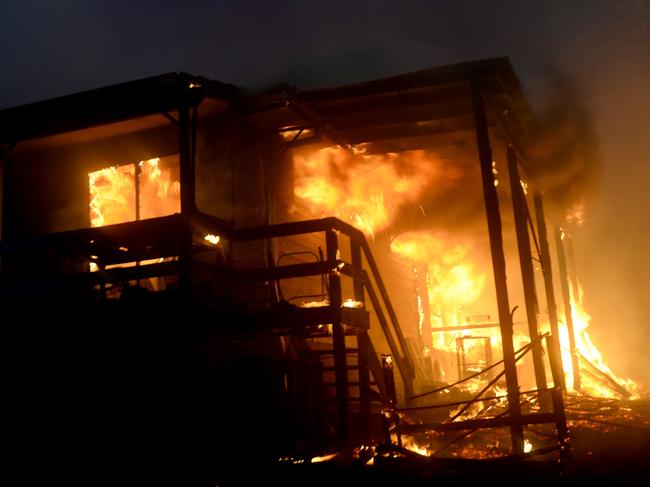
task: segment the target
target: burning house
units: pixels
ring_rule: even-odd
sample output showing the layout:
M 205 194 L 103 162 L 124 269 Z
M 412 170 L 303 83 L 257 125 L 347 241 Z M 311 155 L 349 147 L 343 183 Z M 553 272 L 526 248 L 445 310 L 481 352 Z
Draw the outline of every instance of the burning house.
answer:
M 507 428 L 505 454 L 523 455 L 532 448 L 527 426 L 549 427 L 549 440 L 533 449 L 552 455 L 565 452 L 569 441 L 561 391 L 603 389 L 616 396 L 629 396 L 634 390 L 610 372 L 582 331 L 588 322 L 579 306 L 577 281 L 565 256 L 564 221 L 545 221 L 542 187 L 535 186 L 539 161 L 527 160 L 527 143 L 536 136 L 534 118 L 508 59 L 495 59 L 443 67 L 360 84 L 306 92 L 283 86 L 264 94 L 248 95 L 230 85 L 185 74 L 169 74 L 0 111 L 0 142 L 3 150 L 1 296 L 6 348 L 17 379 L 10 385 L 17 449 L 55 469 L 65 468 L 64 457 L 116 476 L 188 471 L 209 477 L 214 468 L 246 456 L 251 462 L 298 461 L 343 449 L 372 445 L 373 455 L 407 454 L 417 446 L 413 435 Z M 551 244 L 559 254 L 557 269 L 551 254 Z

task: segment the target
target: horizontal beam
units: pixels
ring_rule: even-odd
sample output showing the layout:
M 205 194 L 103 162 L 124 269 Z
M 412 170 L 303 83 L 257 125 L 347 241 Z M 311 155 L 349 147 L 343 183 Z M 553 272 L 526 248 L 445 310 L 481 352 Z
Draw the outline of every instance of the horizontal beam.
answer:
M 286 307 L 282 307 L 271 310 L 260 311 L 252 314 L 251 322 L 254 326 L 271 329 L 303 329 L 307 326 L 313 326 L 330 324 L 335 322 L 339 322 L 352 328 L 365 329 L 369 329 L 369 314 L 365 309 L 343 307 L 337 308 L 332 306 L 328 306 L 305 308 L 288 304 Z
M 334 217 L 329 218 L 309 220 L 246 228 L 234 230 L 233 239 L 236 241 L 248 241 L 284 237 L 303 234 L 321 232 L 332 230 L 337 230 L 356 241 L 365 240 L 363 233 L 354 227 Z
M 399 108 L 386 110 L 379 103 L 376 110 L 346 114 L 332 114 L 329 119 L 333 127 L 342 133 L 369 128 L 385 126 L 451 119 L 458 117 L 468 117 L 473 116 L 471 100 L 460 100 L 436 105 L 427 105 L 415 107 L 409 109 Z
M 472 117 L 468 116 L 463 116 L 446 119 L 426 121 L 406 124 L 385 125 L 376 127 L 359 129 L 351 129 L 345 132 L 351 144 L 358 144 L 366 142 L 378 142 L 390 140 L 420 137 L 428 137 L 453 133 L 468 132 L 468 136 L 473 135 L 474 125 L 474 121 Z
M 469 88 L 468 84 L 459 83 L 448 85 L 427 87 L 426 92 L 421 89 L 409 91 L 401 91 L 387 94 L 383 94 L 379 97 L 365 97 L 346 99 L 324 100 L 312 105 L 313 109 L 325 117 L 335 116 L 350 113 L 372 112 L 378 109 L 386 110 L 446 103 L 469 96 Z
M 431 431 L 456 431 L 503 427 L 514 425 L 512 418 L 505 416 L 500 417 L 481 419 L 473 419 L 462 421 L 443 423 L 430 423 L 410 425 L 400 425 L 395 430 L 400 434 L 410 434 Z M 525 425 L 534 424 L 557 423 L 557 416 L 553 413 L 538 413 L 536 414 L 527 414 L 521 415 L 516 424 Z
M 233 274 L 237 279 L 245 281 L 276 280 L 312 276 L 321 275 L 325 275 L 335 270 L 337 265 L 342 262 L 337 260 L 334 265 L 328 261 L 314 262 L 302 264 L 295 264 L 272 267 L 268 267 L 244 269 L 235 270 Z
M 500 322 L 491 322 L 489 323 L 482 323 L 463 325 L 450 326 L 438 327 L 431 327 L 431 332 L 456 332 L 468 330 L 473 329 L 479 329 L 496 328 L 500 327 Z M 527 322 L 518 321 L 520 322 L 513 322 L 513 325 L 521 325 Z
M 501 76 L 514 76 L 509 60 L 505 58 L 497 58 L 482 61 L 463 63 L 424 70 L 384 79 L 335 88 L 316 90 L 299 94 L 299 100 L 307 102 L 315 102 L 340 98 L 369 96 L 394 91 L 398 91 L 454 83 L 468 83 L 472 78 L 477 68 L 480 72 L 482 77 Z M 495 86 L 496 89 L 500 88 L 500 84 Z

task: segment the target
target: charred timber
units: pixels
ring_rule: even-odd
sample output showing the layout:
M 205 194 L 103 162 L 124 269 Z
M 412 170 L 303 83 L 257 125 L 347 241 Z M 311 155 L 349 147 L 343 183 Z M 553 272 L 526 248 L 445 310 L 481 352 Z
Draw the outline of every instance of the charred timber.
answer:
M 522 277 L 529 333 L 531 340 L 539 335 L 538 320 L 539 314 L 530 241 L 527 222 L 527 211 L 526 202 L 519 174 L 517 157 L 513 148 L 509 146 L 507 152 L 510 185 L 520 265 Z M 533 360 L 536 382 L 538 389 L 544 389 L 546 385 L 546 380 L 541 341 L 536 340 L 532 350 Z M 542 401 L 544 409 L 548 408 L 546 401 Z
M 476 127 L 476 135 L 481 172 L 486 213 L 492 260 L 499 319 L 501 330 L 505 372 L 510 416 L 512 421 L 510 425 L 513 453 L 523 452 L 524 445 L 522 425 L 518 422 L 521 414 L 518 397 L 518 383 L 513 342 L 513 327 L 509 304 L 506 277 L 505 261 L 499 205 L 492 168 L 492 157 L 486 116 L 479 74 L 476 73 L 472 92 Z

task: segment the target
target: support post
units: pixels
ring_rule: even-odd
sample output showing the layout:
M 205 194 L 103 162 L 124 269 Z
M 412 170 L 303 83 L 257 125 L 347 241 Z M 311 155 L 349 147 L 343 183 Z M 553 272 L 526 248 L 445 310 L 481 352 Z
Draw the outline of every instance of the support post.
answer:
M 362 439 L 368 439 L 370 431 L 370 418 L 371 414 L 369 357 L 370 351 L 368 345 L 370 342 L 370 338 L 366 330 L 358 330 L 357 335 L 358 363 L 358 372 L 360 403 L 360 421 L 359 428 Z M 357 276 L 361 275 L 362 267 L 362 254 L 360 244 L 350 238 L 351 263 L 355 272 L 355 276 L 353 280 L 354 299 L 365 304 L 364 284 Z
M 537 388 L 541 390 L 547 388 L 545 369 L 543 359 L 542 341 L 537 339 L 539 335 L 538 322 L 539 315 L 531 248 L 527 222 L 526 198 L 520 180 L 517 157 L 513 148 L 509 146 L 507 150 L 507 156 L 515 226 L 525 301 L 529 335 L 534 344 L 532 348 L 532 354 Z M 549 405 L 546 396 L 542 395 L 542 409 L 547 410 Z
M 180 204 L 181 214 L 188 216 L 195 210 L 195 178 L 194 157 L 192 152 L 195 144 L 196 116 L 195 108 L 194 110 L 188 102 L 179 108 L 179 154 L 180 176 Z
M 580 390 L 580 382 L 579 359 L 576 350 L 574 327 L 573 323 L 571 295 L 570 292 L 566 261 L 562 236 L 562 230 L 556 225 L 555 232 L 556 249 L 558 256 L 558 261 L 560 276 L 560 280 L 564 306 L 565 318 L 568 334 L 570 351 L 573 373 L 573 386 L 575 390 Z
M 498 198 L 493 171 L 491 150 L 484 102 L 480 88 L 480 81 L 479 74 L 475 73 L 472 85 L 472 95 L 477 145 L 482 179 L 483 193 L 486 212 L 495 286 L 502 342 L 508 402 L 509 415 L 511 420 L 510 427 L 513 453 L 518 454 L 524 452 L 523 427 L 520 420 L 521 414 L 519 399 L 519 390 L 513 343 L 513 326 L 510 312 L 507 288 L 505 258 L 503 248 L 502 230 Z
M 337 414 L 337 436 L 341 447 L 347 446 L 350 440 L 349 429 L 349 387 L 347 369 L 347 354 L 343 324 L 338 317 L 332 324 L 332 335 L 334 359 Z M 340 277 L 335 269 L 329 275 L 329 294 L 330 306 L 335 309 L 340 309 L 342 302 L 342 294 Z M 326 235 L 327 260 L 335 266 L 338 250 L 338 239 L 335 231 L 329 230 Z
M 389 354 L 382 354 L 382 365 L 387 392 L 387 394 L 391 404 L 391 409 L 388 409 L 383 412 L 384 420 L 388 425 L 389 419 L 393 421 L 396 434 L 398 448 L 403 446 L 401 435 L 399 428 L 400 418 L 398 413 L 395 409 L 397 402 L 396 386 L 395 386 L 393 362 L 393 356 Z M 390 445 L 391 443 L 390 426 L 388 426 L 387 444 Z
M 551 261 L 542 197 L 540 191 L 535 191 L 533 195 L 536 217 L 540 250 L 540 262 L 544 279 L 545 291 L 551 334 L 551 339 L 548 343 L 549 354 L 549 358 L 551 362 L 551 370 L 555 371 L 553 378 L 556 386 L 560 386 L 561 390 L 566 391 L 566 386 L 561 355 L 561 348 L 559 338 L 559 329 L 557 317 L 557 309 L 554 292 Z
M 554 386 L 562 390 L 562 385 L 565 383 L 564 378 L 564 374 L 561 365 L 562 365 L 561 356 L 558 355 L 559 352 L 556 348 L 554 344 L 555 337 L 551 334 L 546 336 L 547 346 L 552 377 Z
M 135 198 L 135 221 L 141 221 L 141 206 L 140 202 L 141 198 L 140 193 L 140 180 L 141 170 L 140 163 L 136 162 L 134 165 L 134 176 Z M 136 261 L 136 267 L 140 267 L 140 261 Z M 138 287 L 140 284 L 140 279 L 136 280 Z
M 388 398 L 393 406 L 396 406 L 397 400 L 396 388 L 395 383 L 394 376 L 393 359 L 392 355 L 388 354 L 382 354 L 382 367 L 384 375 L 384 379 L 386 386 L 387 394 Z
M 560 460 L 564 460 L 568 451 L 570 438 L 569 437 L 563 400 L 562 390 L 556 387 L 551 390 L 551 395 L 553 406 L 553 410 L 555 418 L 558 440 L 560 447 Z
M 565 233 L 565 239 L 563 240 L 566 250 L 567 268 L 569 281 L 571 285 L 571 289 L 574 303 L 578 303 L 580 298 L 579 293 L 579 286 L 577 278 L 577 272 L 573 247 L 573 235 L 571 234 Z
M 189 224 L 191 215 L 194 211 L 195 206 L 194 201 L 195 194 L 193 158 L 192 152 L 193 126 L 191 118 L 192 109 L 188 101 L 179 106 L 178 124 L 179 132 L 180 199 L 181 214 L 185 223 L 184 227 L 179 258 L 179 289 L 181 302 L 188 304 L 191 298 L 191 259 L 192 237 Z
M 427 273 L 428 269 L 426 264 L 418 264 L 415 268 L 416 281 L 415 282 L 417 294 L 421 311 L 421 338 L 425 346 L 429 349 L 431 349 L 433 345 L 433 337 L 431 321 L 431 313 L 429 303 L 429 297 L 427 283 Z M 430 359 L 428 364 L 431 364 Z

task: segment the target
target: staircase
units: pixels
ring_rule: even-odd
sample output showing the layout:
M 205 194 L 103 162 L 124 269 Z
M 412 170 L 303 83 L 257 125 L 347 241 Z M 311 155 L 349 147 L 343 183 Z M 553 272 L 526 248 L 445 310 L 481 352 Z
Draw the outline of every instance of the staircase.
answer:
M 312 253 L 319 260 L 283 265 L 271 265 L 263 268 L 243 269 L 234 272 L 239 281 L 275 283 L 279 298 L 273 306 L 252 313 L 255 328 L 282 335 L 288 360 L 288 390 L 300 430 L 317 442 L 332 441 L 340 447 L 369 438 L 372 431 L 378 431 L 380 409 L 394 400 L 386 386 L 382 364 L 369 335 L 371 324 L 378 324 L 388 345 L 407 397 L 411 394 L 414 375 L 413 361 L 370 249 L 362 233 L 351 226 L 333 218 L 236 230 L 234 241 L 267 240 L 312 233 L 324 233 L 325 255 Z M 283 299 L 282 282 L 322 275 L 323 293 L 319 302 L 305 306 Z M 350 263 L 342 260 L 339 240 L 341 236 L 349 238 Z M 369 266 L 370 274 L 363 267 L 364 262 Z M 352 296 L 344 296 L 344 287 Z M 372 313 L 367 310 L 367 302 L 372 308 Z

